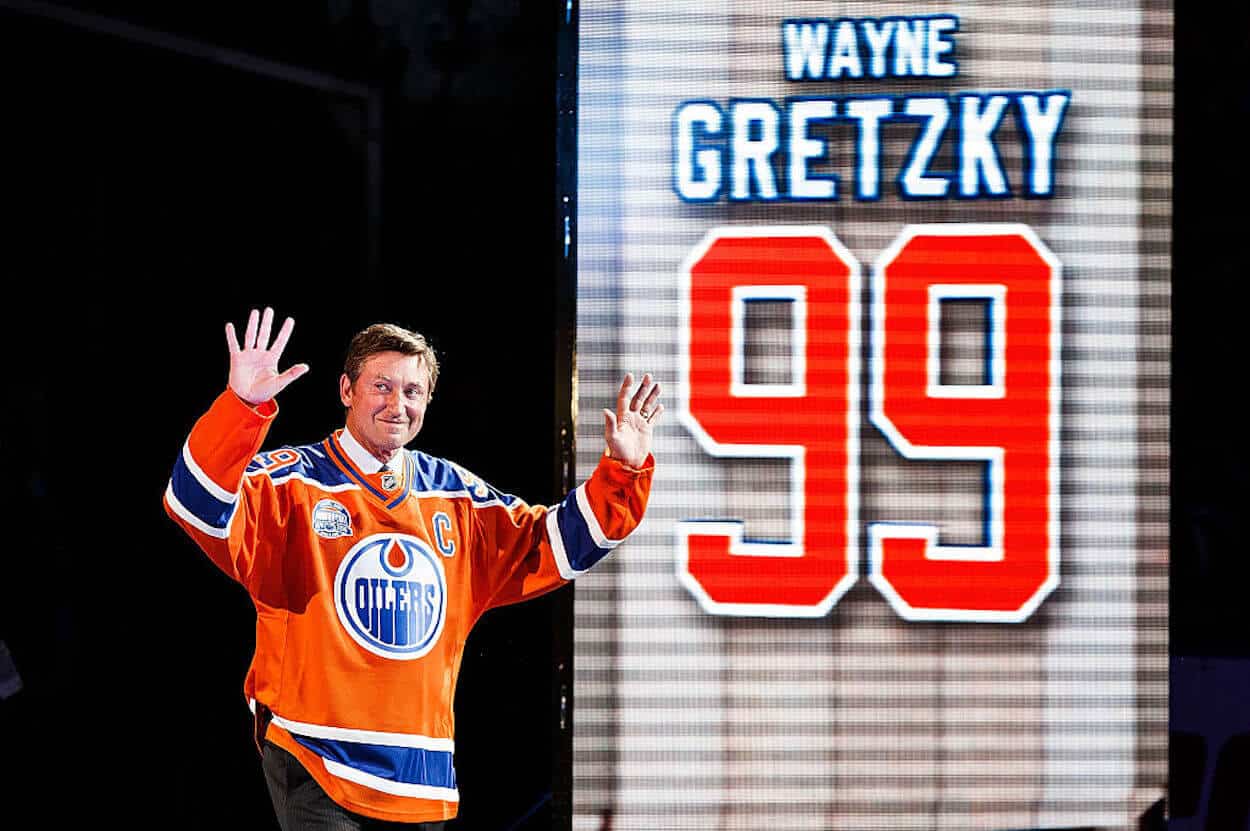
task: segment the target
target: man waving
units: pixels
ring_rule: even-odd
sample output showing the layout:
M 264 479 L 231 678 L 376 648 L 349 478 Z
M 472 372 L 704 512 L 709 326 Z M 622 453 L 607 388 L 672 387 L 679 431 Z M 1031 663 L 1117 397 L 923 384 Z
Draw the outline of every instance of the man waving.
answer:
M 652 478 L 651 439 L 661 413 L 660 388 L 649 375 L 624 377 L 613 409 L 604 409 L 605 453 L 592 475 L 555 506 L 532 506 L 492 487 L 454 463 L 405 447 L 419 434 L 438 379 L 438 360 L 423 335 L 391 324 L 373 324 L 351 338 L 339 386 L 345 427 L 313 444 L 261 450 L 282 390 L 309 370 L 304 363 L 278 369 L 295 323 L 289 317 L 273 337 L 273 310 L 251 311 L 241 343 L 232 324 L 225 326 L 230 362 L 229 385 L 194 426 L 174 467 L 164 501 L 167 512 L 223 571 L 247 589 L 257 610 L 256 649 L 243 689 L 254 714 L 266 781 L 282 828 L 379 828 L 395 823 L 435 830 L 457 814 L 458 794 L 454 769 L 453 699 L 464 643 L 473 624 L 490 608 L 529 599 L 559 587 L 594 565 L 634 530 L 643 517 Z

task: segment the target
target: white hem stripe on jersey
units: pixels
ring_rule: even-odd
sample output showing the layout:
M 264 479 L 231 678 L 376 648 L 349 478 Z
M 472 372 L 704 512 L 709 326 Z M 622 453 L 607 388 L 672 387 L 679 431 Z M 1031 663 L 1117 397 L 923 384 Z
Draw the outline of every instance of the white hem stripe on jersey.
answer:
M 418 734 L 409 734 L 344 728 L 300 722 L 286 719 L 274 714 L 271 721 L 292 733 L 316 738 L 345 741 L 367 744 L 377 744 L 444 752 L 454 752 L 454 741 L 450 739 L 430 737 Z M 250 710 L 255 711 L 255 700 L 249 702 Z

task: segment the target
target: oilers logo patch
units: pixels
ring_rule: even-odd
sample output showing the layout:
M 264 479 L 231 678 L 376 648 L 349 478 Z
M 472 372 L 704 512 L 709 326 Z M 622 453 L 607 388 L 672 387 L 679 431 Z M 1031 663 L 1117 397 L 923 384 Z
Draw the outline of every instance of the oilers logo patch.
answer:
M 369 536 L 354 545 L 341 562 L 335 578 L 335 604 L 340 622 L 348 633 L 360 646 L 379 656 L 399 660 L 411 660 L 427 654 L 438 641 L 444 626 L 446 610 L 446 579 L 440 559 L 420 538 L 398 533 L 383 533 Z
M 329 539 L 344 537 L 352 535 L 351 517 L 346 508 L 336 501 L 331 499 L 322 499 L 315 505 L 312 515 L 313 530 L 321 537 Z

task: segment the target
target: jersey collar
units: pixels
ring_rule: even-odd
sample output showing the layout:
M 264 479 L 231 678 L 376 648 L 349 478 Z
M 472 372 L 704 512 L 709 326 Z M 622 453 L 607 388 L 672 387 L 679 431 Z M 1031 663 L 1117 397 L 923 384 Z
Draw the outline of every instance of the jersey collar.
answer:
M 338 433 L 339 443 L 343 450 L 355 466 L 363 473 L 373 475 L 380 471 L 382 463 L 359 443 L 351 433 L 349 428 L 345 427 Z M 402 475 L 405 453 L 401 447 L 392 457 L 389 464 L 391 469 Z
M 401 484 L 397 492 L 387 493 L 381 486 L 378 475 L 382 465 L 353 438 L 345 427 L 331 435 L 324 444 L 330 456 L 347 475 L 351 479 L 389 510 L 394 509 L 403 503 L 411 491 L 415 475 L 415 466 L 410 455 L 406 452 L 397 453 L 391 460 L 390 467 L 400 479 Z

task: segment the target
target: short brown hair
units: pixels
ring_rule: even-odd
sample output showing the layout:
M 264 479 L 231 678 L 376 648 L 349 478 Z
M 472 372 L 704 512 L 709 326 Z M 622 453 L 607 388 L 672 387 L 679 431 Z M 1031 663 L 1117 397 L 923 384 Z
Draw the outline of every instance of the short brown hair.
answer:
M 374 354 L 391 351 L 410 356 L 421 356 L 430 376 L 430 387 L 428 394 L 432 395 L 439 373 L 439 365 L 433 348 L 422 334 L 388 323 L 375 323 L 354 335 L 349 344 L 344 364 L 344 371 L 353 385 L 356 381 L 366 360 Z

